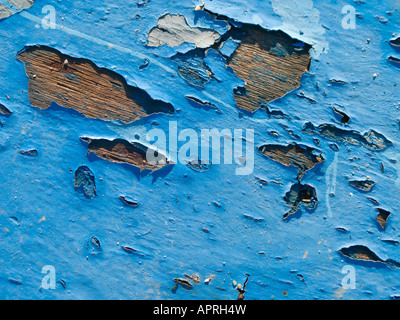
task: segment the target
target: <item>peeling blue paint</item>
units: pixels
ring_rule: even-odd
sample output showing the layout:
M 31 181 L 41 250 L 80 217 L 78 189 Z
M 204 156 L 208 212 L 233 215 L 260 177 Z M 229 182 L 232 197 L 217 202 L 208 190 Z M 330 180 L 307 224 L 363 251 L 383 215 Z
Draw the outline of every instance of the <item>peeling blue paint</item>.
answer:
M 186 0 L 171 4 L 158 0 L 139 6 L 133 1 L 117 0 L 113 2 L 37 0 L 32 7 L 0 21 L 0 102 L 13 113 L 7 116 L 0 115 L 1 192 L 0 197 L 0 299 L 237 299 L 237 292 L 231 282 L 244 283 L 246 273 L 251 275 L 246 288 L 245 299 L 336 299 L 343 278 L 342 267 L 353 262 L 342 258 L 338 250 L 356 245 L 367 247 L 384 261 L 400 261 L 398 247 L 380 239 L 399 241 L 400 206 L 399 105 L 399 68 L 388 62 L 388 56 L 398 56 L 398 50 L 388 42 L 400 33 L 400 8 L 397 1 L 363 2 L 333 1 L 304 1 L 305 5 L 297 8 L 299 1 L 224 1 L 205 1 L 209 10 L 238 20 L 285 32 L 314 46 L 314 54 L 310 72 L 303 75 L 301 87 L 268 105 L 270 110 L 281 110 L 291 118 L 270 118 L 266 109 L 260 109 L 252 115 L 236 109 L 233 90 L 243 83 L 228 69 L 223 68 L 215 51 L 209 51 L 206 62 L 215 75 L 201 88 L 189 84 L 179 75 L 178 66 L 170 57 L 191 50 L 193 46 L 185 44 L 175 48 L 146 48 L 147 34 L 157 23 L 158 18 L 168 13 L 184 15 L 189 24 L 222 32 L 227 27 L 224 21 L 215 25 L 201 12 L 194 11 L 194 2 Z M 289 144 L 294 140 L 281 124 L 287 126 L 302 139 L 302 144 L 314 147 L 315 136 L 301 132 L 305 123 L 330 124 L 343 129 L 364 133 L 371 129 L 384 135 L 393 145 L 382 151 L 369 150 L 363 147 L 337 141 L 338 150 L 332 150 L 324 137 L 318 137 L 326 162 L 306 173 L 301 183 L 312 185 L 318 193 L 318 206 L 311 212 L 302 209 L 288 221 L 281 219 L 288 209 L 283 197 L 297 181 L 297 168 L 283 166 L 255 152 L 255 172 L 248 176 L 235 176 L 235 165 L 215 165 L 200 173 L 185 165 L 177 164 L 170 171 L 152 175 L 130 167 L 87 156 L 87 147 L 78 140 L 82 136 L 145 142 L 146 132 L 155 126 L 167 131 L 169 121 L 176 121 L 180 129 L 255 129 L 255 148 L 264 144 Z M 30 107 L 24 64 L 16 59 L 17 53 L 26 46 L 37 44 L 50 46 L 68 55 L 89 59 L 97 65 L 122 74 L 128 83 L 147 91 L 152 98 L 171 103 L 179 113 L 152 115 L 129 125 L 90 119 L 56 104 L 45 110 Z M 356 268 L 356 288 L 341 293 L 343 299 L 392 299 L 400 295 L 400 272 L 358 261 Z M 348 180 L 368 177 L 377 183 L 367 195 L 379 201 L 380 207 L 391 212 L 386 229 L 382 232 L 376 225 L 376 205 L 348 184 Z M 95 176 L 97 198 L 85 199 L 74 189 L 74 173 L 79 166 L 88 166 Z M 54 265 L 59 280 L 55 289 L 39 290 L 45 265 Z M 352 4 L 363 18 L 357 18 L 355 30 L 342 28 L 342 7 Z M 200 274 L 202 282 L 189 291 L 180 286 L 173 292 L 174 280 L 186 274 Z M 57 28 L 44 30 L 41 26 L 42 9 L 47 4 L 55 7 Z M 343 106 L 351 120 L 347 125 L 342 125 L 331 109 L 336 104 Z M 309 13 L 319 19 L 299 25 L 287 15 L 290 9 L 304 18 Z M 195 107 L 185 96 L 191 96 L 214 105 L 220 110 Z M 121 194 L 141 204 L 135 209 L 125 206 L 120 199 Z M 94 235 L 101 243 L 100 252 L 87 247 Z M 23 157 L 18 151 L 38 149 L 38 157 Z M 203 281 L 211 274 L 216 276 L 207 286 Z M 331 79 L 344 80 L 343 84 L 331 83 Z M 299 97 L 300 92 L 316 102 Z M 262 183 L 254 177 L 260 177 L 269 183 Z M 278 132 L 278 137 L 270 135 L 269 131 Z M 339 227 L 350 231 L 345 233 L 338 231 Z M 384 24 L 376 16 L 386 18 Z

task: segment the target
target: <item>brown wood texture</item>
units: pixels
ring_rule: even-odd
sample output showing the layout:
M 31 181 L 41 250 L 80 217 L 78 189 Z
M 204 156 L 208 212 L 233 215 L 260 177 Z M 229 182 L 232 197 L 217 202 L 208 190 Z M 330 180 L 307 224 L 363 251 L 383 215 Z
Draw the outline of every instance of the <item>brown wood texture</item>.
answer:
M 245 35 L 229 63 L 236 75 L 246 83 L 244 93 L 235 93 L 235 99 L 238 107 L 247 111 L 254 112 L 271 101 L 279 98 L 300 86 L 302 73 L 308 72 L 311 60 L 309 52 L 309 46 L 306 44 L 302 50 L 294 48 L 293 44 L 296 41 L 282 32 L 274 31 L 269 31 L 257 26 L 245 25 L 243 28 Z
M 325 161 L 321 153 L 320 155 L 314 154 L 317 150 L 310 147 L 302 147 L 295 143 L 286 146 L 284 145 L 276 145 L 272 144 L 266 145 L 259 147 L 259 151 L 267 157 L 274 161 L 278 162 L 286 166 L 296 166 L 299 170 L 298 178 L 302 180 L 304 173 L 313 168 L 317 164 Z
M 64 107 L 74 109 L 87 117 L 105 120 L 120 120 L 126 123 L 132 122 L 153 113 L 162 112 L 173 113 L 174 109 L 171 104 L 161 101 L 152 99 L 146 92 L 141 89 L 127 85 L 125 79 L 120 75 L 112 71 L 98 67 L 90 61 L 85 59 L 75 58 L 65 55 L 54 49 L 41 46 L 35 46 L 27 48 L 18 54 L 18 59 L 25 63 L 26 72 L 29 78 L 29 97 L 32 105 L 41 109 L 47 109 L 53 102 Z
M 140 143 L 130 143 L 125 140 L 119 139 L 112 140 L 112 141 L 104 139 L 92 139 L 84 137 L 79 138 L 88 143 L 89 153 L 93 152 L 97 156 L 105 160 L 118 163 L 124 163 L 138 167 L 142 170 L 147 169 L 153 171 L 160 169 L 165 166 L 173 163 L 168 161 L 165 156 L 161 155 L 158 163 L 153 163 L 147 159 L 147 155 L 146 155 L 148 148 Z

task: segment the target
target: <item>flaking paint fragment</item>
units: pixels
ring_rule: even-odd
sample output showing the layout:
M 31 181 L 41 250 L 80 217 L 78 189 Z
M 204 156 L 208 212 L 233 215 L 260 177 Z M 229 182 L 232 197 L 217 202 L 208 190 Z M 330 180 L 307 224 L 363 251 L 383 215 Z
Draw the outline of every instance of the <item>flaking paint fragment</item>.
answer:
M 126 205 L 132 207 L 136 207 L 140 204 L 138 202 L 125 196 L 120 196 L 119 199 Z
M 158 26 L 151 30 L 148 36 L 148 41 L 147 45 L 151 47 L 158 47 L 166 44 L 171 47 L 176 47 L 186 42 L 188 43 L 192 43 L 198 48 L 207 48 L 212 46 L 220 36 L 216 31 L 199 28 L 193 28 L 189 26 L 184 16 L 167 14 L 158 20 Z
M 389 55 L 388 62 L 390 63 L 394 66 L 398 68 L 400 68 L 400 57 L 390 56 Z
M 7 18 L 12 15 L 18 12 L 19 11 L 30 8 L 33 4 L 33 0 L 4 0 L 4 2 L 0 4 L 0 20 L 3 19 Z
M 6 107 L 4 105 L 0 103 L 0 114 L 7 115 L 11 115 L 12 112 Z
M 363 191 L 368 192 L 370 191 L 375 184 L 375 182 L 371 180 L 367 179 L 365 180 L 349 180 L 349 184 L 354 187 Z
M 311 122 L 307 122 L 303 128 L 303 132 L 310 134 L 317 134 L 329 140 L 333 140 L 337 142 L 347 142 L 353 145 L 361 145 L 371 150 L 378 151 L 383 150 L 388 147 L 392 146 L 392 142 L 389 140 L 382 134 L 371 129 L 363 134 L 355 130 L 348 130 L 336 127 L 335 125 L 329 124 L 322 124 L 317 127 L 314 126 Z
M 95 197 L 96 195 L 96 189 L 95 178 L 93 172 L 86 166 L 80 166 L 75 172 L 74 184 L 76 192 L 83 194 L 86 198 L 91 199 Z
M 393 39 L 392 39 L 389 41 L 390 45 L 394 47 L 395 49 L 399 49 L 400 51 L 400 37 L 398 37 Z
M 333 110 L 335 114 L 338 114 L 336 115 L 340 116 L 340 121 L 342 124 L 346 124 L 350 121 L 350 117 L 344 112 L 334 107 L 332 107 Z
M 15 7 L 20 10 L 24 9 L 28 9 L 29 8 L 33 5 L 34 1 L 32 0 L 5 0 L 9 3 Z
M 194 86 L 203 88 L 213 77 L 213 75 L 210 69 L 204 61 L 206 53 L 202 49 L 197 49 L 184 53 L 178 53 L 170 59 L 178 64 L 178 71 L 179 75 L 183 78 L 190 84 Z
M 12 15 L 13 13 L 14 12 L 5 5 L 0 3 L 0 20 L 3 19 L 4 19 Z

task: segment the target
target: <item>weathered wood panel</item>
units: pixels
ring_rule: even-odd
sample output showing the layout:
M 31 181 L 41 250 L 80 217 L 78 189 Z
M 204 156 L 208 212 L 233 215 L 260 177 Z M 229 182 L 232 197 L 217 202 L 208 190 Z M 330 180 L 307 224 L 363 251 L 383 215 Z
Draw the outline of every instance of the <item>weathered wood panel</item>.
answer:
M 237 76 L 246 82 L 245 90 L 237 90 L 235 93 L 235 99 L 239 108 L 252 112 L 254 112 L 263 105 L 267 105 L 271 101 L 281 97 L 300 86 L 302 73 L 308 72 L 311 60 L 309 53 L 310 46 L 306 45 L 297 48 L 293 45 L 297 42 L 284 33 L 277 31 L 268 31 L 258 26 L 244 25 L 239 32 L 243 34 L 239 36 L 241 43 L 235 51 L 229 63 Z
M 128 85 L 122 76 L 112 71 L 98 67 L 89 60 L 70 57 L 52 48 L 40 46 L 33 46 L 25 49 L 18 54 L 18 58 L 25 63 L 26 72 L 29 78 L 29 96 L 32 105 L 41 109 L 46 109 L 54 102 L 64 107 L 74 109 L 87 117 L 105 120 L 120 120 L 126 123 L 132 122 L 153 113 L 163 112 L 168 113 L 173 113 L 174 109 L 171 104 L 153 99 L 142 89 Z

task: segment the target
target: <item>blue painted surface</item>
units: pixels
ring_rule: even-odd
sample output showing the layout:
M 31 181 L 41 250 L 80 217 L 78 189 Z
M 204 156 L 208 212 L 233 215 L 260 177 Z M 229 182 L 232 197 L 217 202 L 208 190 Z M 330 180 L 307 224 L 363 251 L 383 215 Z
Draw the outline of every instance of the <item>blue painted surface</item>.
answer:
M 0 102 L 14 113 L 9 117 L 0 116 L 3 125 L 0 129 L 1 184 L 0 205 L 0 299 L 237 299 L 237 293 L 231 281 L 244 282 L 246 273 L 251 275 L 245 299 L 338 299 L 343 265 L 354 265 L 357 272 L 357 288 L 343 292 L 343 299 L 387 299 L 400 292 L 400 271 L 345 260 L 336 250 L 353 245 L 366 245 L 382 259 L 400 260 L 399 248 L 380 239 L 399 239 L 399 160 L 399 69 L 386 59 L 399 54 L 388 42 L 400 31 L 399 2 L 386 0 L 354 5 L 363 18 L 357 18 L 356 30 L 343 30 L 341 9 L 347 1 L 306 1 L 318 10 L 318 19 L 299 32 L 299 40 L 309 40 L 316 47 L 327 44 L 325 52 L 319 49 L 314 53 L 310 72 L 304 75 L 299 89 L 269 104 L 269 108 L 285 112 L 293 120 L 269 118 L 266 110 L 260 110 L 253 115 L 245 114 L 235 107 L 232 89 L 243 83 L 229 69 L 223 70 L 214 58 L 210 66 L 221 81 L 211 80 L 201 89 L 190 85 L 178 75 L 176 63 L 167 58 L 178 52 L 184 52 L 193 47 L 187 44 L 174 48 L 146 49 L 147 35 L 165 13 L 184 15 L 191 26 L 214 28 L 212 22 L 201 16 L 197 20 L 192 1 L 169 2 L 153 0 L 140 7 L 133 1 L 116 0 L 112 4 L 100 1 L 65 1 L 37 0 L 31 8 L 0 21 Z M 364 132 L 373 129 L 384 134 L 394 145 L 384 152 L 371 152 L 362 147 L 338 143 L 339 151 L 334 152 L 322 137 L 320 147 L 327 161 L 307 173 L 302 181 L 316 187 L 319 203 L 314 211 L 303 210 L 285 222 L 281 217 L 289 210 L 282 198 L 296 181 L 297 168 L 283 166 L 255 152 L 255 172 L 248 176 L 235 176 L 235 165 L 215 165 L 207 172 L 197 172 L 179 163 L 168 173 L 158 176 L 140 172 L 131 167 L 87 156 L 87 146 L 78 140 L 82 136 L 111 139 L 122 138 L 132 141 L 138 133 L 141 137 L 158 122 L 158 128 L 168 130 L 168 121 L 177 121 L 178 129 L 255 129 L 255 147 L 265 143 L 292 143 L 280 122 L 302 137 L 302 143 L 314 146 L 313 137 L 300 132 L 305 122 L 340 124 L 331 109 L 335 105 L 340 105 L 352 119 L 346 128 Z M 123 75 L 129 84 L 145 89 L 153 98 L 172 103 L 180 111 L 172 115 L 154 115 L 129 125 L 86 118 L 76 112 L 55 105 L 44 111 L 30 106 L 24 64 L 16 59 L 16 54 L 27 45 L 48 45 L 74 57 L 83 57 Z M 214 1 L 206 1 L 207 9 L 243 21 L 293 33 L 295 29 L 276 7 L 276 1 Z M 96 178 L 97 196 L 89 201 L 74 190 L 74 171 L 81 166 L 88 166 Z M 32 17 L 44 18 L 43 5 L 52 5 L 56 9 L 57 23 L 65 29 L 43 30 Z M 46 265 L 55 266 L 57 278 L 65 281 L 66 289 L 58 282 L 55 290 L 39 290 L 43 276 L 41 269 Z M 174 278 L 186 274 L 200 274 L 203 282 L 188 291 L 182 288 L 172 292 Z M 377 228 L 375 206 L 365 195 L 378 199 L 381 207 L 392 212 L 385 232 Z M 367 195 L 351 187 L 346 177 L 365 179 L 366 175 L 378 183 Z M 216 105 L 222 113 L 194 107 L 184 96 L 193 96 Z M 119 198 L 122 194 L 141 203 L 137 208 L 126 207 Z M 87 245 L 93 235 L 100 240 L 102 251 L 92 250 Z M 282 6 L 296 11 L 303 9 L 293 1 L 283 1 Z M 19 150 L 38 150 L 38 157 L 23 156 Z M 316 100 L 315 105 L 297 96 L 301 91 Z M 143 255 L 128 254 L 121 246 L 133 247 Z M 255 177 L 282 183 L 261 185 Z M 312 38 L 315 24 L 326 31 Z M 211 274 L 216 276 L 209 285 L 204 284 L 204 279 Z M 267 133 L 272 129 L 281 135 L 276 139 Z M 346 81 L 343 85 L 330 83 L 331 79 Z M 347 228 L 351 233 L 339 233 L 337 227 Z M 141 68 L 146 58 L 150 61 L 147 68 Z M 384 24 L 375 16 L 387 18 Z M 380 161 L 386 170 L 381 172 Z

